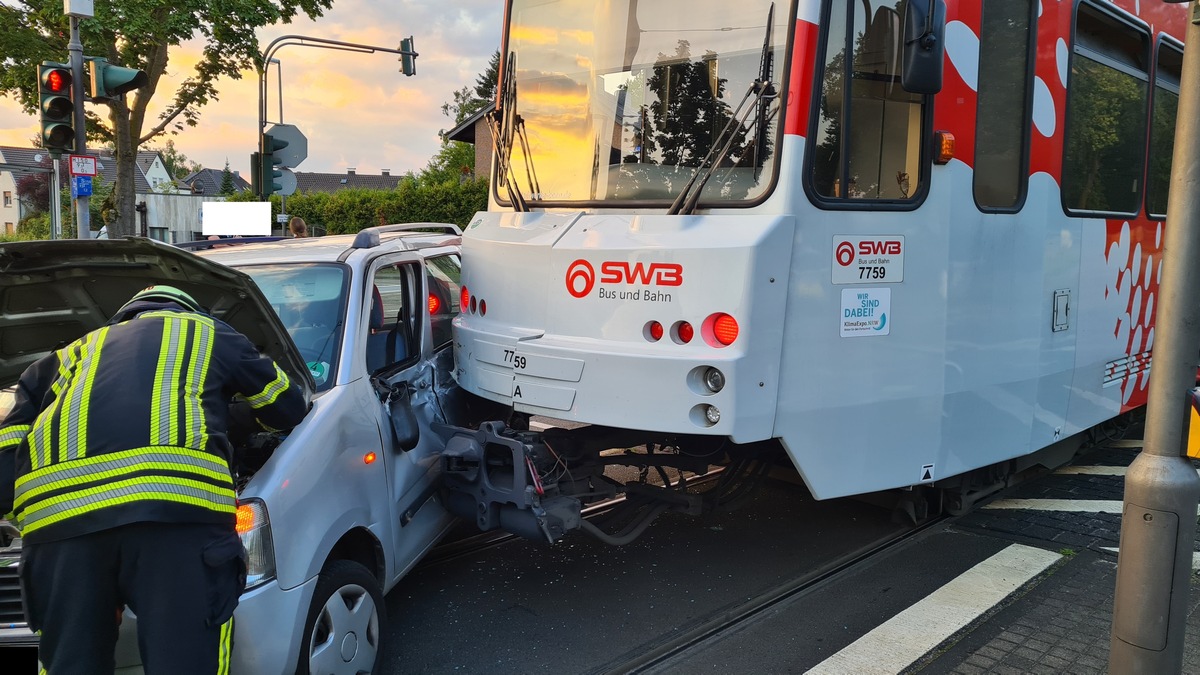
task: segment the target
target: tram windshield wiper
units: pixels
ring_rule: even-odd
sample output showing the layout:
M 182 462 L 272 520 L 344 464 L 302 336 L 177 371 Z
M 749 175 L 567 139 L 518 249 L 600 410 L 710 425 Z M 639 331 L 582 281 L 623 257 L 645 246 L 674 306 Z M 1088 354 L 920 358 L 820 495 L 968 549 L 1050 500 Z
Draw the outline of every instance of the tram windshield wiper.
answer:
M 510 52 L 506 60 L 502 85 L 496 108 L 486 116 L 493 143 L 493 152 L 497 162 L 497 180 L 503 180 L 511 203 L 515 211 L 522 212 L 529 211 L 529 206 L 517 182 L 516 173 L 512 165 L 511 156 L 514 144 L 519 142 L 524 160 L 527 180 L 534 198 L 539 198 L 540 188 L 533 164 L 523 117 L 516 112 L 517 101 L 515 52 Z
M 746 132 L 745 122 L 751 114 L 757 111 L 755 126 L 754 152 L 757 159 L 768 117 L 764 108 L 767 101 L 776 97 L 777 93 L 771 78 L 773 67 L 773 55 L 771 51 L 775 3 L 771 3 L 768 11 L 765 34 L 762 49 L 759 76 L 750 85 L 722 131 L 715 137 L 709 150 L 668 210 L 667 215 L 689 215 L 694 213 L 705 185 L 725 159 L 737 139 Z

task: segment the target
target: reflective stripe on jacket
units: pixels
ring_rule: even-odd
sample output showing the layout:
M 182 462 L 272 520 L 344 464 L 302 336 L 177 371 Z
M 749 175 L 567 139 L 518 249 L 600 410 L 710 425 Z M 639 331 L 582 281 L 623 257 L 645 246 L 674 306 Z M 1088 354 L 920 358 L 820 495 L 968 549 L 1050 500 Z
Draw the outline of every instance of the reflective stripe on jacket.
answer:
M 230 468 L 234 452 L 227 438 L 228 407 L 236 394 L 245 397 L 262 425 L 284 430 L 298 423 L 306 411 L 302 392 L 270 358 L 261 355 L 248 339 L 213 317 L 184 311 L 173 303 L 145 302 L 145 309 L 134 318 L 92 332 L 30 366 L 19 381 L 15 406 L 0 426 L 0 462 L 14 461 L 13 512 L 24 537 L 33 542 L 62 538 L 142 521 L 233 523 L 237 500 Z

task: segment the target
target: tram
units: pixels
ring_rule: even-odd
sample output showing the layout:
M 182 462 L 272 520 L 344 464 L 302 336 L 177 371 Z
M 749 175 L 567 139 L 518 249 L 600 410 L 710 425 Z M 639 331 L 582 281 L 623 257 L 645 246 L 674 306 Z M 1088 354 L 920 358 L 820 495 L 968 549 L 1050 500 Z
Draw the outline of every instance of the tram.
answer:
M 457 381 L 464 389 L 519 412 L 652 439 L 681 456 L 783 449 L 816 499 L 926 486 L 950 487 L 964 500 L 1028 466 L 1068 459 L 1083 433 L 1145 404 L 1154 343 L 1155 318 L 1187 7 L 1146 0 L 510 0 L 506 12 L 501 79 L 492 125 L 495 144 L 489 210 L 476 215 L 464 232 L 461 312 L 454 321 Z M 549 470 L 530 473 L 532 482 L 551 479 Z

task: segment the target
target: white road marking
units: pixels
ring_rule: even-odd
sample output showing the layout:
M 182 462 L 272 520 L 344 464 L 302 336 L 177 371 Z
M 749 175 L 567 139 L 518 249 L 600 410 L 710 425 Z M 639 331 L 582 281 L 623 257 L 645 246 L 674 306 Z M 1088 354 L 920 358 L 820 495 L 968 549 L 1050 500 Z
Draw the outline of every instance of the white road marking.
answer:
M 1195 573 L 1200 573 L 1200 552 L 1193 552 L 1192 566 Z M 1115 547 L 1100 547 L 1104 550 L 1116 554 L 1120 551 Z
M 1140 439 L 1130 439 L 1128 440 L 1121 440 L 1110 442 L 1106 447 L 1121 449 L 1142 449 L 1144 441 Z
M 945 640 L 955 634 L 1062 557 L 1056 553 L 1035 547 L 1013 544 L 977 565 L 887 621 L 810 670 L 809 674 L 891 675 L 902 671 Z
M 1081 500 L 1059 499 L 1002 499 L 984 505 L 982 509 L 1017 509 L 1070 512 L 1111 513 L 1123 513 L 1123 501 L 1117 500 Z
M 982 509 L 1018 509 L 1067 512 L 1096 513 L 1123 513 L 1123 500 L 1081 500 L 1059 499 L 1002 499 L 984 505 Z M 1200 517 L 1200 506 L 1196 513 Z
M 1115 466 L 1066 466 L 1054 472 L 1060 475 L 1097 475 L 1124 476 L 1127 471 L 1127 467 Z M 1200 469 L 1196 470 L 1200 475 Z

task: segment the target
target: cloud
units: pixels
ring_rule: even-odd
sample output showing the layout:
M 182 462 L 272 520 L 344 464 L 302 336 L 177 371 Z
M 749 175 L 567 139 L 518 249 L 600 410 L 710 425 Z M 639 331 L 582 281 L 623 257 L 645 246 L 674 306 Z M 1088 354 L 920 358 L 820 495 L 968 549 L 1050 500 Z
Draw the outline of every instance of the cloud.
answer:
M 334 40 L 396 48 L 402 37 L 414 36 L 417 76 L 407 78 L 399 72 L 398 55 L 387 53 L 364 54 L 288 45 L 278 51 L 283 77 L 284 120 L 299 127 L 309 139 L 308 159 L 299 167 L 300 171 L 333 172 L 352 167 L 365 174 L 389 168 L 394 174 L 420 170 L 439 147 L 438 131 L 452 126 L 452 120 L 442 115 L 440 108 L 462 86 L 473 86 L 500 42 L 503 4 L 496 0 L 398 0 L 384 3 L 367 0 L 335 0 L 333 8 L 315 22 L 305 18 L 259 31 L 262 49 L 282 34 L 302 34 Z M 241 79 L 224 79 L 218 83 L 218 99 L 200 109 L 199 124 L 172 136 L 158 136 L 143 147 L 162 147 L 168 138 L 190 159 L 212 168 L 222 168 L 227 157 L 232 168 L 249 176 L 249 155 L 256 148 L 257 73 L 245 70 Z M 147 113 L 147 129 L 158 123 L 159 115 L 166 110 L 179 83 L 189 75 L 202 54 L 203 42 L 193 41 L 172 50 L 168 68 Z M 0 98 L 0 143 L 24 146 L 37 132 L 37 118 L 24 114 L 13 99 Z M 271 67 L 268 85 L 268 121 L 277 121 L 279 114 L 277 68 Z

